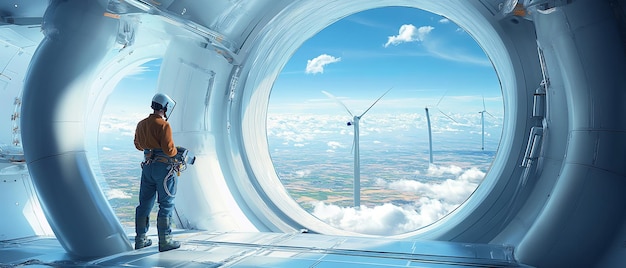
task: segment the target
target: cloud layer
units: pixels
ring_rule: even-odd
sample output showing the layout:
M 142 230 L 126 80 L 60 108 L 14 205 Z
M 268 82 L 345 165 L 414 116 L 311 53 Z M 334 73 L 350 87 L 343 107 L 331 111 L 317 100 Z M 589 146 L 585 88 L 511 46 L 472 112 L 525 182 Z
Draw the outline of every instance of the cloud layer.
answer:
M 375 235 L 392 235 L 410 232 L 430 224 L 444 217 L 466 200 L 475 190 L 486 174 L 474 167 L 466 169 L 454 165 L 444 166 L 430 165 L 424 177 L 453 175 L 455 178 L 440 181 L 414 180 L 403 179 L 395 181 L 378 180 L 377 183 L 380 187 L 419 194 L 421 197 L 409 204 L 399 205 L 388 203 L 371 207 L 363 206 L 358 208 L 350 207 L 343 207 L 323 202 L 317 202 L 313 203 L 314 208 L 312 214 L 330 225 L 343 230 Z
M 478 113 L 466 114 L 452 114 L 457 123 L 440 114 L 433 115 L 431 119 L 434 133 L 435 164 L 428 165 L 426 120 L 423 114 L 373 114 L 361 121 L 361 158 L 362 188 L 397 196 L 388 200 L 403 200 L 396 202 L 366 202 L 365 192 L 362 193 L 362 207 L 356 208 L 346 205 L 350 200 L 339 198 L 341 192 L 351 189 L 337 189 L 337 185 L 350 186 L 349 182 L 333 183 L 331 188 L 324 188 L 324 178 L 319 171 L 319 167 L 345 167 L 336 171 L 346 174 L 332 173 L 335 177 L 352 178 L 352 128 L 345 126 L 346 115 L 323 115 L 271 114 L 268 118 L 268 142 L 279 175 L 288 191 L 298 191 L 304 180 L 321 180 L 321 189 L 307 188 L 308 192 L 320 191 L 326 193 L 330 199 L 303 199 L 298 202 L 315 216 L 330 225 L 340 229 L 375 235 L 393 235 L 412 231 L 437 221 L 458 207 L 474 192 L 484 177 L 491 163 L 492 157 L 480 153 L 480 118 Z M 285 164 L 285 170 L 281 168 L 285 161 L 280 159 L 298 153 L 299 164 L 295 170 L 293 165 Z M 490 117 L 486 130 L 495 133 L 500 133 L 500 122 Z M 496 148 L 497 138 L 488 138 L 490 148 Z M 294 182 L 294 188 L 290 188 L 289 182 Z M 376 198 L 386 198 L 378 194 Z M 320 196 L 313 193 L 311 197 Z

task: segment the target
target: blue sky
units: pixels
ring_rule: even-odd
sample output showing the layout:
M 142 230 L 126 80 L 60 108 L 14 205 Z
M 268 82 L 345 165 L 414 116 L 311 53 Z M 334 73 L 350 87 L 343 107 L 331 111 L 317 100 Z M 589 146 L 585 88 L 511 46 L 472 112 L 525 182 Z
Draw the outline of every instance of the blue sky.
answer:
M 439 108 L 447 105 L 456 112 L 481 110 L 483 95 L 488 110 L 501 114 L 502 107 L 500 85 L 493 67 L 481 48 L 468 34 L 452 22 L 440 16 L 418 9 L 398 7 L 389 7 L 361 12 L 345 18 L 326 28 L 303 44 L 286 65 L 274 85 L 271 98 L 270 111 L 278 109 L 279 104 L 294 103 L 301 104 L 325 97 L 320 91 L 324 90 L 347 101 L 366 100 L 362 107 L 355 103 L 355 110 L 367 108 L 368 104 L 389 88 L 393 89 L 378 106 L 393 105 L 397 107 L 398 99 L 411 100 L 411 105 L 421 109 L 425 106 L 435 106 L 441 97 L 446 95 Z
M 157 59 L 146 63 L 141 66 L 132 73 L 128 75 L 120 81 L 115 90 L 109 95 L 105 109 L 105 114 L 110 113 L 124 115 L 140 113 L 144 116 L 152 112 L 150 108 L 151 99 L 154 94 L 157 87 L 157 81 L 160 67 L 161 59 Z

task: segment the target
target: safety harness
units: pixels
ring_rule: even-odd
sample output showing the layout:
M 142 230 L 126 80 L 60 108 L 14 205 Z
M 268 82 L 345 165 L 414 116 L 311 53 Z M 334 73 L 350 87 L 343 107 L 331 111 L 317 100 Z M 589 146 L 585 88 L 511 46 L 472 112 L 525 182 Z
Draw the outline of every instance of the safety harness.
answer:
M 175 179 L 179 176 L 182 171 L 186 170 L 187 166 L 187 158 L 188 150 L 182 147 L 177 147 L 178 152 L 175 156 L 171 157 L 165 156 L 162 150 L 158 149 L 148 149 L 144 150 L 144 161 L 140 163 L 142 169 L 147 166 L 154 162 L 158 162 L 167 164 L 169 170 L 163 181 L 164 189 L 168 196 L 175 196 L 170 190 L 167 186 L 167 182 L 171 179 Z M 176 172 L 177 176 L 171 176 Z M 194 162 L 196 157 L 193 157 Z M 194 164 L 191 161 L 190 164 Z

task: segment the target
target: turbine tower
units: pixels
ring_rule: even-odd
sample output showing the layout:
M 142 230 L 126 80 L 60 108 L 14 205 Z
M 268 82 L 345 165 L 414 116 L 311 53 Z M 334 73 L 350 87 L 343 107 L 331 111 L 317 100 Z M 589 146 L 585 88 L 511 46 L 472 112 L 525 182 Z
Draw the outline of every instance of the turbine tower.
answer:
M 431 122 L 430 118 L 429 109 L 428 107 L 425 107 L 425 111 L 427 120 L 428 131 L 429 141 L 429 163 L 432 164 L 433 162 L 432 138 Z M 451 120 L 456 123 L 458 123 L 457 121 L 447 114 L 442 111 L 438 107 L 440 103 L 443 99 L 447 93 L 447 90 L 446 92 L 439 100 L 435 106 L 436 109 L 445 116 Z
M 427 120 L 428 131 L 429 143 L 429 163 L 431 164 L 433 163 L 432 140 L 431 124 L 428 107 L 425 107 L 425 111 Z
M 483 110 L 478 112 L 481 114 L 481 125 L 482 129 L 481 133 L 482 137 L 482 143 L 481 150 L 485 151 L 484 150 L 485 146 L 484 145 L 484 132 L 485 134 L 484 125 L 484 114 L 486 113 L 495 118 L 495 116 L 494 116 L 487 111 L 486 110 L 485 106 L 484 95 L 482 100 L 483 102 Z
M 327 91 L 321 91 L 326 95 L 338 103 L 345 108 L 348 113 L 352 116 L 352 121 L 347 123 L 348 126 L 353 126 L 354 130 L 353 144 L 354 148 L 354 200 L 354 207 L 360 207 L 360 167 L 359 134 L 359 122 L 362 117 L 384 96 L 394 87 L 390 88 L 377 99 L 360 115 L 355 115 L 348 109 L 346 105 L 334 96 Z

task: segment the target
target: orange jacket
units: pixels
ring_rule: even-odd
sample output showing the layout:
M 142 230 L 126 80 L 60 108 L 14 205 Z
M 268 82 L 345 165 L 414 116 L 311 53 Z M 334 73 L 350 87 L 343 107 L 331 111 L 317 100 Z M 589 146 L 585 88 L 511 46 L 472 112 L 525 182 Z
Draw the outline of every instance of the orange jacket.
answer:
M 136 148 L 142 151 L 146 149 L 161 149 L 167 155 L 171 157 L 175 156 L 178 153 L 172 137 L 172 131 L 169 123 L 157 114 L 150 114 L 149 116 L 138 123 L 135 134 L 134 143 Z

